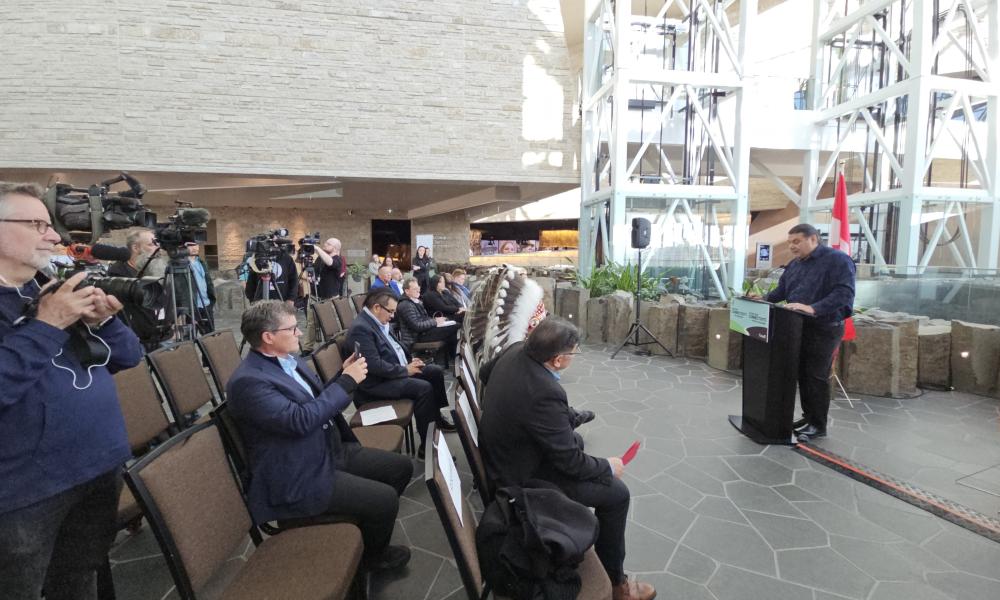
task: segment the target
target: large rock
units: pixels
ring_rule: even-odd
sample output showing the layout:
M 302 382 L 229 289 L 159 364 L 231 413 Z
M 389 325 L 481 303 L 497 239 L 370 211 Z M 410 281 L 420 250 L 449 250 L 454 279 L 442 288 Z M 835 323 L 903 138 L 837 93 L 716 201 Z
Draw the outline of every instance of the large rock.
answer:
M 228 280 L 218 280 L 214 283 L 215 289 L 216 303 L 214 307 L 214 316 L 217 318 L 221 317 L 226 318 L 235 317 L 239 317 L 247 307 L 248 303 L 244 295 L 244 288 L 242 283 L 238 281 Z
M 709 309 L 707 341 L 708 345 L 708 364 L 715 368 L 725 370 L 739 369 L 742 365 L 742 351 L 743 335 L 730 330 L 730 311 L 727 306 Z
M 589 298 L 589 289 L 574 287 L 569 284 L 559 284 L 555 290 L 554 306 L 549 310 L 577 326 L 581 331 L 581 335 L 586 336 L 586 326 L 587 302 Z
M 619 344 L 624 340 L 634 319 L 634 294 L 624 291 L 618 290 L 606 296 L 607 308 L 607 314 L 604 338 L 608 343 Z
M 706 358 L 708 354 L 708 320 L 710 307 L 702 305 L 679 304 L 678 321 L 678 351 L 680 355 L 697 358 Z
M 952 328 L 950 324 L 939 325 L 927 324 L 922 322 L 919 329 L 918 382 L 921 386 L 931 386 L 945 388 L 951 386 L 951 342 Z
M 640 307 L 641 315 L 641 321 L 658 341 L 673 355 L 677 355 L 678 322 L 679 304 L 673 303 L 654 302 L 642 301 Z M 652 354 L 665 355 L 668 353 L 660 345 L 653 343 L 645 346 Z M 640 341 L 645 342 L 653 341 L 645 334 L 641 334 Z
M 995 395 L 997 391 L 998 365 L 1000 365 L 1000 327 L 970 323 L 956 320 L 952 322 L 951 341 L 951 368 L 952 384 L 955 390 L 987 395 Z
M 907 315 L 893 315 L 883 320 L 876 320 L 869 317 L 855 317 L 856 339 L 846 344 L 846 355 L 842 371 L 845 375 L 843 383 L 848 390 L 869 395 L 899 397 L 916 395 L 918 355 L 919 349 L 918 330 L 919 320 Z
M 588 298 L 586 302 L 585 328 L 585 339 L 591 343 L 601 343 L 605 342 L 605 335 L 607 316 L 607 297 L 600 297 L 598 298 Z

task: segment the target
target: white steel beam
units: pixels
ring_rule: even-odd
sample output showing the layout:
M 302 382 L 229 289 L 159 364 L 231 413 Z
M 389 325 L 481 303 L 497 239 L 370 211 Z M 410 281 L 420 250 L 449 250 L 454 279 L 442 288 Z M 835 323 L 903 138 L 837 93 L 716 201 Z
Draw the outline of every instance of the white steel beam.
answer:
M 998 268 L 998 255 L 1000 251 L 1000 192 L 1000 98 L 995 84 L 992 85 L 994 94 L 987 98 L 987 144 L 986 159 L 987 169 L 991 175 L 991 184 L 988 190 L 993 201 L 981 211 L 977 262 L 980 268 L 993 269 Z M 994 77 L 1000 70 L 1000 0 L 991 0 L 987 6 L 986 16 L 989 44 L 987 70 Z
M 830 41 L 835 37 L 851 28 L 856 24 L 865 20 L 867 16 L 874 14 L 883 10 L 897 0 L 871 0 L 866 2 L 853 12 L 834 21 L 826 31 L 819 36 L 819 41 L 824 44 Z

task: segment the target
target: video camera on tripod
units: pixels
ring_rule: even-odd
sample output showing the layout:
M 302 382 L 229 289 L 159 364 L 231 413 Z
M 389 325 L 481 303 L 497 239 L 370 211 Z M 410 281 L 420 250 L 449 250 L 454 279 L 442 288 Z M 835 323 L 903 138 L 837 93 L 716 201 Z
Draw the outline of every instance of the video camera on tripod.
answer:
M 311 282 L 314 278 L 314 265 L 316 250 L 316 245 L 320 245 L 320 235 L 318 231 L 302 237 L 298 241 L 298 249 L 295 260 L 303 265 L 303 269 L 308 275 Z
M 271 273 L 271 263 L 275 262 L 294 243 L 287 237 L 289 233 L 287 228 L 281 228 L 253 236 L 246 241 L 244 258 L 238 270 L 241 279 L 245 279 L 251 270 L 261 275 Z

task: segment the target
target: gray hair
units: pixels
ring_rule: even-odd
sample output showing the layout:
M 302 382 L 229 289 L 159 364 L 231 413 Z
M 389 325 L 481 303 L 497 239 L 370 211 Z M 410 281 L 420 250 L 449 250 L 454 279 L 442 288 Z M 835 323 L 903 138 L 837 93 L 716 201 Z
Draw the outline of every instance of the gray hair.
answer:
M 257 349 L 263 344 L 262 336 L 264 332 L 273 331 L 281 326 L 281 316 L 297 316 L 294 308 L 279 300 L 260 300 L 250 305 L 244 312 L 241 319 L 241 332 L 252 348 Z
M 128 233 L 125 240 L 125 244 L 131 251 L 134 246 L 138 245 L 140 237 L 143 233 L 148 232 L 156 236 L 152 229 L 144 228 L 133 228 Z
M 530 334 L 525 343 L 524 350 L 527 355 L 538 362 L 544 363 L 561 354 L 571 352 L 578 344 L 580 340 L 579 330 L 572 323 L 558 317 L 550 316 L 543 320 Z
M 408 289 L 410 285 L 415 284 L 415 283 L 419 285 L 419 283 L 417 279 L 413 277 L 406 277 L 401 284 L 401 288 L 404 292 Z
M 32 197 L 42 201 L 44 194 L 44 189 L 39 185 L 35 183 L 25 182 L 6 182 L 0 181 L 0 219 L 5 218 L 7 214 L 9 205 L 7 201 L 7 196 L 12 195 L 22 195 Z

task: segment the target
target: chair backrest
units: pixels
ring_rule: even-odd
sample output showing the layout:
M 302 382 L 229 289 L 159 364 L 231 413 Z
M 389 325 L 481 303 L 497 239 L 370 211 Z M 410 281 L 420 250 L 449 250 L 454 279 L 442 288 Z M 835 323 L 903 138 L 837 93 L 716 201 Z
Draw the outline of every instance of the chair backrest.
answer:
M 343 329 L 340 320 L 332 300 L 329 300 L 321 302 L 312 304 L 314 315 L 324 341 L 332 339 L 334 335 Z
M 170 429 L 171 423 L 164 412 L 161 400 L 154 383 L 147 364 L 141 361 L 137 366 L 115 373 L 114 378 L 120 405 L 124 418 L 129 444 L 134 455 L 143 452 L 151 441 Z
M 459 393 L 456 399 L 456 408 L 451 411 L 459 438 L 468 462 L 471 467 L 476 485 L 485 507 L 493 500 L 494 494 L 478 444 L 478 423 L 472 415 L 472 410 L 466 393 Z
M 355 313 L 352 307 L 350 298 L 344 297 L 336 297 L 332 302 L 343 329 L 349 329 L 352 324 L 355 317 Z
M 460 345 L 460 352 L 467 365 L 469 371 L 473 379 L 470 384 L 474 386 L 478 386 L 478 367 L 471 344 L 467 342 Z
M 354 352 L 354 348 L 348 346 L 348 329 L 340 332 L 334 337 L 333 344 L 339 348 L 342 360 L 346 360 Z
M 467 500 L 460 494 L 460 504 L 462 508 L 462 514 L 460 518 L 453 501 L 444 475 L 439 468 L 438 460 L 439 444 L 446 444 L 444 436 L 438 434 L 432 422 L 428 427 L 427 438 L 433 442 L 426 445 L 425 471 L 425 482 L 449 542 L 464 586 L 470 600 L 479 600 L 483 583 L 475 540 L 476 526 L 475 517 Z
M 203 423 L 175 436 L 128 469 L 125 479 L 143 509 L 158 540 L 182 599 L 192 599 L 224 562 L 232 556 L 252 529 L 252 521 L 226 457 L 215 423 Z M 253 530 L 256 542 L 260 535 Z
M 481 405 L 478 398 L 476 385 L 467 363 L 463 359 L 459 361 L 460 365 L 458 379 L 472 410 L 472 414 L 476 424 L 478 426 L 481 420 L 482 410 Z
M 224 401 L 211 412 L 212 417 L 217 426 L 226 451 L 244 488 L 249 484 L 249 466 L 246 449 L 239 429 L 235 419 L 229 410 L 228 401 Z
M 351 296 L 352 303 L 355 309 L 355 314 L 361 314 L 367 294 L 359 293 Z
M 325 384 L 334 378 L 342 368 L 343 362 L 341 355 L 341 351 L 336 339 L 333 339 L 323 345 L 318 349 L 313 352 L 312 357 L 316 371 Z
M 207 359 L 209 369 L 220 398 L 225 398 L 226 388 L 229 379 L 242 362 L 240 351 L 232 330 L 227 329 L 214 332 L 203 336 L 196 341 L 201 352 Z
M 169 406 L 176 424 L 183 429 L 186 423 L 186 416 L 209 402 L 215 405 L 216 401 L 202 367 L 201 361 L 193 342 L 187 341 L 171 347 L 158 349 L 146 355 L 164 391 Z

